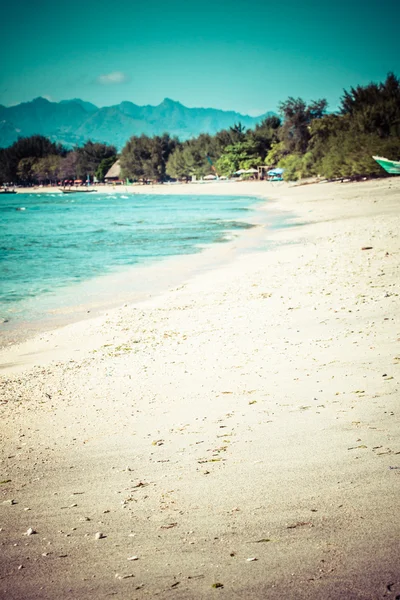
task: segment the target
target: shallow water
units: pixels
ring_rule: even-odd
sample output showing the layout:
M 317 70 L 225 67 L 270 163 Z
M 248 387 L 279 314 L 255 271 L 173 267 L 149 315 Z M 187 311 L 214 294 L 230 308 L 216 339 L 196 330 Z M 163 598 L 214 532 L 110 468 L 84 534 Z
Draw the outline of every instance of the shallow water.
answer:
M 210 244 L 230 241 L 237 231 L 253 227 L 246 218 L 261 201 L 252 197 L 201 196 L 92 194 L 77 193 L 72 195 L 52 194 L 21 194 L 0 196 L 0 316 L 3 320 L 19 320 L 28 321 L 39 317 L 51 307 L 55 310 L 62 297 L 56 300 L 57 290 L 79 288 L 79 284 L 100 276 L 116 273 L 133 266 L 147 264 L 166 257 L 198 253 Z

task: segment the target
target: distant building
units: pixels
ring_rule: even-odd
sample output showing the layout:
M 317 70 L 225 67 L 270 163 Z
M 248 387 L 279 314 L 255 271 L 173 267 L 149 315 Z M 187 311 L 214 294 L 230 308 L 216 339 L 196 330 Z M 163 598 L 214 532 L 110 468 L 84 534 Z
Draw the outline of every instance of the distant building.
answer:
M 105 183 L 114 183 L 112 182 L 119 183 L 123 183 L 120 179 L 121 169 L 120 162 L 121 161 L 117 160 L 108 171 L 105 176 L 104 179 Z

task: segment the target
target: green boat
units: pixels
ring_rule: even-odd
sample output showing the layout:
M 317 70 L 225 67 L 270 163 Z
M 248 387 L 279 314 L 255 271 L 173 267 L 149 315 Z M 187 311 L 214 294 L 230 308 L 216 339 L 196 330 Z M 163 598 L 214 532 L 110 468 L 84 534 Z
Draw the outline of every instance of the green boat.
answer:
M 386 158 L 377 156 L 373 156 L 373 158 L 384 170 L 390 174 L 396 175 L 400 175 L 400 161 L 396 161 L 390 160 Z

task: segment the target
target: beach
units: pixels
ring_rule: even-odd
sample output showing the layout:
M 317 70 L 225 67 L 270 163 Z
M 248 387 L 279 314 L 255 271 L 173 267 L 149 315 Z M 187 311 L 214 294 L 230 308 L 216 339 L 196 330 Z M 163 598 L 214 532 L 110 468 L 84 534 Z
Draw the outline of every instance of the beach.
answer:
M 0 596 L 11 600 L 69 598 L 171 598 L 197 600 L 204 598 L 371 599 L 400 597 L 399 493 L 400 477 L 399 404 L 400 332 L 399 268 L 400 179 L 390 178 L 356 183 L 326 183 L 293 187 L 262 182 L 136 187 L 135 193 L 243 194 L 268 198 L 277 211 L 295 215 L 290 227 L 280 229 L 254 228 L 242 236 L 256 236 L 260 246 L 242 244 L 239 235 L 227 260 L 211 260 L 206 269 L 185 270 L 185 279 L 167 290 L 133 303 L 124 303 L 88 319 L 77 321 L 0 350 L 1 376 L 1 547 Z M 261 249 L 263 237 L 268 236 L 268 250 Z
M 16 194 L 2 199 L 1 206 L 0 260 L 2 285 L 0 299 L 1 345 L 9 345 L 32 337 L 35 333 L 104 313 L 106 309 L 147 298 L 185 281 L 185 270 L 191 275 L 206 262 L 214 267 L 219 249 L 221 257 L 230 253 L 232 244 L 242 232 L 256 227 L 248 219 L 256 219 L 258 229 L 267 220 L 268 227 L 279 226 L 285 217 L 275 210 L 256 210 L 264 201 L 253 196 L 202 195 L 190 192 L 185 194 L 117 193 L 110 192 L 87 194 L 80 192 L 71 196 L 55 193 Z

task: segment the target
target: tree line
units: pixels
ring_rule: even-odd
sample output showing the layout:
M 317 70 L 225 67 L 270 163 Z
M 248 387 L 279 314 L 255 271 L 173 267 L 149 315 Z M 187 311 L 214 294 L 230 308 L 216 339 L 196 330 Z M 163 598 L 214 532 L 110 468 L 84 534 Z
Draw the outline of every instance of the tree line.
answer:
M 82 147 L 78 147 L 71 151 L 66 150 L 62 145 L 53 142 L 41 135 L 32 135 L 34 136 L 18 139 L 10 148 L 0 149 L 0 183 L 16 183 L 30 186 L 39 183 L 51 183 L 61 181 L 81 179 L 85 181 L 88 176 L 102 180 L 109 169 L 117 158 L 117 152 L 115 146 L 88 141 Z
M 221 176 L 230 176 L 240 169 L 246 170 L 262 166 L 283 168 L 285 179 L 292 180 L 313 176 L 318 176 L 330 179 L 336 178 L 385 175 L 380 166 L 372 159 L 372 155 L 379 155 L 396 160 L 400 158 L 400 79 L 390 72 L 385 81 L 356 87 L 344 92 L 337 112 L 329 113 L 326 99 L 322 99 L 306 103 L 303 99 L 290 97 L 279 105 L 279 116 L 270 116 L 254 128 L 246 130 L 240 123 L 214 135 L 204 134 L 182 142 L 166 133 L 161 136 L 132 136 L 120 152 L 121 176 L 132 181 L 149 180 L 161 182 L 172 179 L 189 181 L 192 177 L 201 178 L 212 173 Z M 56 179 L 86 178 L 88 174 L 101 180 L 118 156 L 115 147 L 88 141 L 83 147 L 68 151 L 40 135 L 19 140 L 9 148 L 0 150 L 0 180 L 26 183 Z

